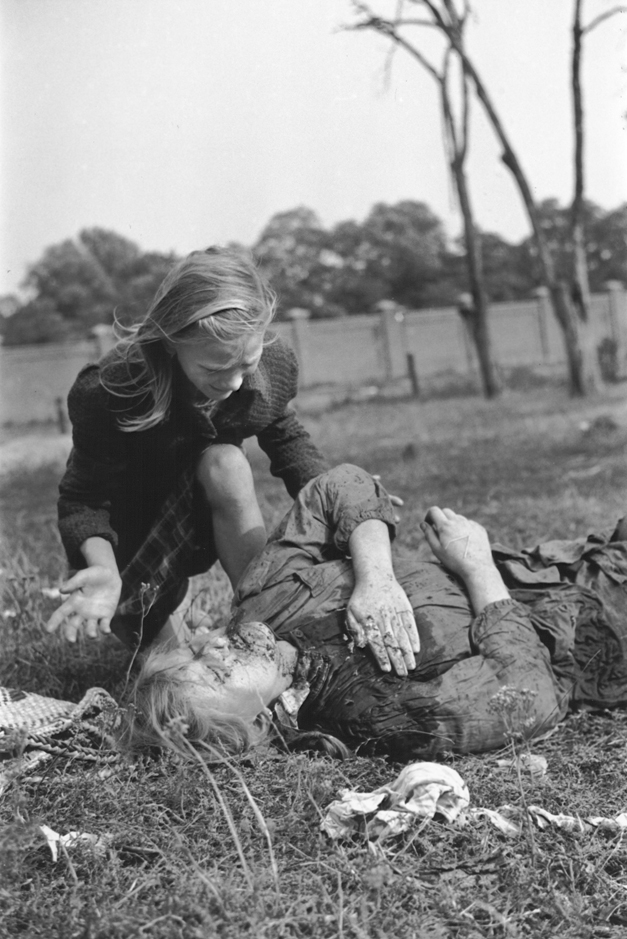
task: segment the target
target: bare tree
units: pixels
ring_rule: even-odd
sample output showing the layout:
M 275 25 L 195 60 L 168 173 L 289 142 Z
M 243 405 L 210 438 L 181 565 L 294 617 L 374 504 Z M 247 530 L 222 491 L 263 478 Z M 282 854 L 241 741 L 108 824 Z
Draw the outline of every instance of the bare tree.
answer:
M 477 352 L 484 394 L 488 398 L 497 397 L 501 391 L 501 382 L 493 358 L 488 319 L 488 302 L 483 282 L 480 235 L 475 223 L 465 166 L 468 148 L 469 106 L 468 80 L 465 71 L 461 69 L 461 113 L 457 118 L 449 88 L 451 59 L 450 46 L 445 52 L 442 66 L 439 71 L 416 46 L 399 33 L 394 22 L 375 16 L 365 4 L 358 2 L 354 4 L 364 18 L 351 29 L 370 29 L 385 35 L 398 47 L 403 49 L 423 67 L 438 85 L 445 132 L 445 144 L 451 175 L 455 185 L 463 220 L 467 267 L 472 299 L 472 303 L 463 307 Z
M 573 301 L 577 305 L 579 319 L 587 322 L 589 318 L 590 304 L 590 295 L 585 241 L 584 220 L 585 176 L 584 157 L 584 118 L 582 84 L 581 78 L 583 51 L 583 36 L 619 12 L 627 12 L 626 6 L 616 6 L 595 17 L 586 27 L 582 25 L 583 0 L 575 0 L 572 34 L 571 77 L 574 137 L 574 190 L 570 213 L 570 230 L 572 249 L 571 294 Z
M 398 34 L 405 27 L 431 27 L 439 31 L 459 57 L 464 73 L 473 86 L 502 148 L 501 159 L 512 175 L 519 191 L 531 225 L 541 277 L 549 291 L 553 308 L 563 334 L 567 358 L 571 394 L 582 396 L 597 389 L 601 381 L 598 361 L 586 309 L 581 303 L 573 301 L 568 283 L 558 276 L 556 264 L 541 225 L 539 212 L 528 181 L 490 95 L 476 67 L 469 57 L 464 46 L 463 29 L 470 7 L 468 0 L 462 0 L 462 11 L 458 11 L 454 0 L 405 0 L 409 5 L 421 8 L 426 14 L 426 19 L 407 17 L 399 14 L 392 20 L 383 21 L 392 24 Z M 363 15 L 365 9 L 358 3 L 357 10 Z

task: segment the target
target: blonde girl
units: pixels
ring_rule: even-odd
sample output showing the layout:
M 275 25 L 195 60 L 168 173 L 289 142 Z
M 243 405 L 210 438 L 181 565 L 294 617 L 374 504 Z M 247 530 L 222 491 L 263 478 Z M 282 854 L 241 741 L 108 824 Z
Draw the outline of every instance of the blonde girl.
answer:
M 327 465 L 289 405 L 297 392 L 298 369 L 293 351 L 268 331 L 275 309 L 275 297 L 252 259 L 244 252 L 223 247 L 194 252 L 174 266 L 166 277 L 142 322 L 120 333 L 116 347 L 99 362 L 84 367 L 67 397 L 73 433 L 73 448 L 60 486 L 59 529 L 73 575 L 61 587 L 66 599 L 49 620 L 48 631 L 60 630 L 70 642 L 80 633 L 92 637 L 112 631 L 131 647 L 145 645 L 158 633 L 186 592 L 189 576 L 206 571 L 219 559 L 233 585 L 267 539 L 250 468 L 241 445 L 254 435 L 270 459 L 270 472 L 282 479 L 292 497 Z

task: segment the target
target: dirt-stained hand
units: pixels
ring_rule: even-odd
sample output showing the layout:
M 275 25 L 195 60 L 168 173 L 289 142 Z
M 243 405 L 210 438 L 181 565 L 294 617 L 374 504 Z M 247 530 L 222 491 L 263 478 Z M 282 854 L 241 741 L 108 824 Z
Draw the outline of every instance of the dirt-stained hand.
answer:
M 420 651 L 420 641 L 412 608 L 403 589 L 393 577 L 383 576 L 379 578 L 370 578 L 368 582 L 356 585 L 347 608 L 347 628 L 351 637 L 359 647 L 369 646 L 382 670 L 388 672 L 393 669 L 399 676 L 406 676 L 416 665 L 415 655 Z

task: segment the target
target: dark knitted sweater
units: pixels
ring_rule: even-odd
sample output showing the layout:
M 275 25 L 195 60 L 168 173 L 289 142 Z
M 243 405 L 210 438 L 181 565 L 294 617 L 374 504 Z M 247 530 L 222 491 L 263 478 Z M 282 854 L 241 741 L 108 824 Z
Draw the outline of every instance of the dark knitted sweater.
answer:
M 202 451 L 212 444 L 239 444 L 253 435 L 270 459 L 270 472 L 283 480 L 290 495 L 294 497 L 305 483 L 326 469 L 328 465 L 289 406 L 297 391 L 298 368 L 294 352 L 279 339 L 264 348 L 258 369 L 244 380 L 242 387 L 223 402 L 210 417 L 192 405 L 181 374 L 175 374 L 173 401 L 168 416 L 157 426 L 143 431 L 127 432 L 119 429 L 118 418 L 142 413 L 147 401 L 139 386 L 131 384 L 138 368 L 123 361 L 115 350 L 98 363 L 86 366 L 80 373 L 68 396 L 68 409 L 73 431 L 73 448 L 60 487 L 59 530 L 71 566 L 84 564 L 79 548 L 88 537 L 99 536 L 112 543 L 120 566 L 126 563 L 141 544 L 181 474 L 195 464 Z M 124 386 L 124 398 L 109 392 L 100 380 L 104 371 L 107 387 Z

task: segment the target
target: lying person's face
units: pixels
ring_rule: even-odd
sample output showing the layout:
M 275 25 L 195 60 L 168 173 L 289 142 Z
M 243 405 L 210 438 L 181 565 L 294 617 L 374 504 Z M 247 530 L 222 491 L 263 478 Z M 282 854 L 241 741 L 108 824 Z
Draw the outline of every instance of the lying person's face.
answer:
M 297 651 L 287 643 L 277 642 L 272 632 L 265 624 L 256 622 L 241 625 L 236 633 L 225 637 L 216 638 L 210 634 L 193 640 L 194 658 L 186 670 L 192 680 L 207 687 L 213 706 L 228 713 L 233 713 L 248 722 L 252 722 L 262 711 L 276 700 L 292 683 L 293 664 Z

